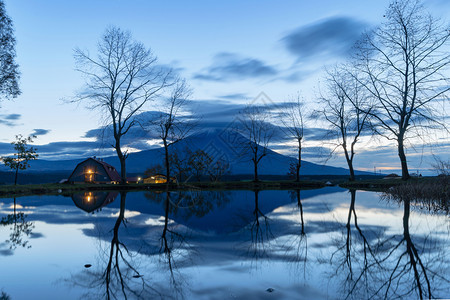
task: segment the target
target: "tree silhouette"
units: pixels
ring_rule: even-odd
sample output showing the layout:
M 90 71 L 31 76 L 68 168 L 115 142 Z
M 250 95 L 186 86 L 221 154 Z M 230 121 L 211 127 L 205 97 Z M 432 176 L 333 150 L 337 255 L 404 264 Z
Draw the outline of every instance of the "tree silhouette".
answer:
M 126 159 L 129 153 L 123 149 L 122 139 L 137 122 L 135 116 L 144 109 L 145 105 L 156 98 L 164 89 L 172 84 L 171 71 L 158 66 L 157 59 L 150 50 L 141 43 L 133 40 L 131 34 L 116 27 L 109 27 L 100 40 L 98 46 L 98 57 L 92 57 L 89 52 L 75 49 L 76 68 L 86 79 L 85 89 L 72 101 L 87 101 L 90 109 L 100 109 L 107 124 L 112 126 L 114 141 L 112 146 L 115 150 L 119 159 L 121 167 L 121 176 L 123 183 L 126 183 Z
M 12 21 L 6 12 L 4 1 L 0 0 L 0 95 L 6 98 L 15 98 L 21 94 L 18 83 L 20 76 L 18 64 L 15 62 L 16 52 L 15 48 L 16 42 Z
M 0 220 L 0 225 L 5 226 L 12 225 L 11 230 L 10 238 L 6 242 L 10 245 L 10 249 L 14 250 L 18 247 L 31 248 L 31 245 L 28 244 L 28 240 L 24 239 L 24 237 L 29 237 L 34 229 L 34 223 L 26 221 L 27 216 L 22 212 L 17 213 L 16 208 L 16 198 L 14 198 L 13 210 L 13 214 L 10 214 Z
M 32 143 L 34 138 L 37 136 L 32 136 L 25 138 L 21 135 L 16 135 L 16 141 L 11 143 L 13 145 L 16 152 L 13 157 L 2 157 L 0 158 L 6 166 L 11 168 L 15 172 L 15 176 L 14 185 L 17 185 L 18 175 L 19 170 L 24 170 L 30 167 L 29 162 L 31 160 L 36 160 L 38 156 L 37 152 L 36 154 L 37 149 L 28 145 L 28 143 Z
M 408 138 L 422 134 L 423 130 L 440 125 L 445 128 L 448 124 L 439 122 L 437 117 L 442 111 L 436 105 L 441 103 L 442 99 L 446 99 L 450 90 L 448 71 L 450 66 L 450 55 L 448 51 L 450 32 L 448 25 L 441 22 L 426 12 L 420 0 L 399 0 L 391 2 L 385 16 L 385 22 L 378 28 L 365 34 L 363 39 L 358 43 L 356 54 L 358 75 L 353 78 L 363 85 L 373 101 L 368 107 L 355 105 L 362 111 L 371 116 L 376 133 L 390 140 L 395 140 L 402 169 L 402 180 L 409 179 L 408 167 L 405 149 Z

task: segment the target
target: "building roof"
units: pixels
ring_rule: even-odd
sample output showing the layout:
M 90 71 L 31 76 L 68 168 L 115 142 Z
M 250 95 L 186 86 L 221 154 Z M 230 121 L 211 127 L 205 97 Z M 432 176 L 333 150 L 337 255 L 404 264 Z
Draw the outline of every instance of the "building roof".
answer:
M 69 179 L 72 177 L 73 173 L 79 165 L 89 160 L 92 160 L 102 166 L 109 177 L 111 181 L 121 182 L 122 180 L 116 169 L 111 165 L 103 161 L 99 160 L 95 158 L 89 158 L 84 160 L 78 164 L 77 165 L 72 173 L 69 178 Z
M 92 158 L 95 161 L 101 164 L 104 168 L 108 175 L 111 179 L 113 181 L 121 182 L 122 180 L 116 169 L 111 165 L 103 161 L 102 161 Z

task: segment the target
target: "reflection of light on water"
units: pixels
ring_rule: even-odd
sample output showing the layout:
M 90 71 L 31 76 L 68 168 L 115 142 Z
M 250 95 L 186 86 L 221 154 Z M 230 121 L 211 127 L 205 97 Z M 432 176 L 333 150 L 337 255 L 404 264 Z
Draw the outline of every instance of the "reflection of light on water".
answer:
M 23 209 L 24 207 L 22 205 L 18 204 L 16 204 L 16 209 Z M 7 208 L 11 209 L 14 209 L 14 204 L 12 204 Z
M 144 223 L 147 225 L 155 226 L 159 226 L 164 225 L 165 219 L 163 216 L 158 216 L 160 217 L 151 217 L 147 219 Z M 170 219 L 168 220 L 168 224 L 174 224 L 174 221 Z
M 125 210 L 124 215 L 125 218 L 130 218 L 141 215 L 141 213 L 137 211 L 133 211 Z M 115 218 L 119 217 L 119 213 L 121 212 L 118 212 L 110 215 L 113 217 L 117 217 Z

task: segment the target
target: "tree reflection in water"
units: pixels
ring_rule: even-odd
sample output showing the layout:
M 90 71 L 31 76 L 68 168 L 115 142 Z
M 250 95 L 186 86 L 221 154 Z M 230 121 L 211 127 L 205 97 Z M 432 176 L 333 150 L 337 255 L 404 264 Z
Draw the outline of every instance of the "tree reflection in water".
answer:
M 6 243 L 9 244 L 10 250 L 14 250 L 18 247 L 31 248 L 26 238 L 30 237 L 31 234 L 34 227 L 34 223 L 26 221 L 27 216 L 22 212 L 17 212 L 16 208 L 17 206 L 16 202 L 16 198 L 14 198 L 13 207 L 13 213 L 1 218 L 0 225 L 5 226 L 12 225 L 9 240 L 6 240 Z
M 345 298 L 359 299 L 364 298 L 382 298 L 386 299 L 415 297 L 421 299 L 434 297 L 434 292 L 442 283 L 449 284 L 448 280 L 441 274 L 445 274 L 445 253 L 440 247 L 440 243 L 430 237 L 417 237 L 416 240 L 424 242 L 420 248 L 416 246 L 410 233 L 410 202 L 407 198 L 401 200 L 404 209 L 402 222 L 403 228 L 403 235 L 387 235 L 381 227 L 364 230 L 359 226 L 355 205 L 356 199 L 356 190 L 351 190 L 351 201 L 347 221 L 343 235 L 344 245 L 337 245 L 337 250 L 332 254 L 330 261 L 334 268 L 334 276 L 343 277 L 344 282 L 340 285 L 344 290 Z M 357 234 L 357 238 L 352 238 L 352 216 Z
M 376 235 L 377 233 L 373 231 L 367 232 L 363 231 L 359 225 L 355 206 L 356 198 L 356 190 L 350 190 L 351 197 L 347 220 L 343 234 L 343 240 L 345 241 L 342 245 L 337 240 L 337 250 L 331 255 L 330 262 L 336 266 L 334 275 L 345 274 L 344 283 L 341 285 L 347 293 L 347 298 L 355 294 L 359 294 L 356 298 L 360 297 L 360 291 L 367 292 L 372 281 L 375 275 L 372 271 L 375 266 L 382 266 L 377 255 L 377 251 L 382 244 L 379 238 L 373 240 L 372 246 L 366 235 Z M 357 237 L 352 237 L 352 220 L 357 233 Z M 366 299 L 367 293 L 363 293 Z
M 293 259 L 295 263 L 296 262 L 303 263 L 303 274 L 306 279 L 306 265 L 308 252 L 307 235 L 305 229 L 305 225 L 303 209 L 303 205 L 301 199 L 300 188 L 295 190 L 289 191 L 290 198 L 295 201 L 296 201 L 300 219 L 300 233 L 296 235 L 294 234 L 292 238 L 290 238 L 288 244 L 284 245 L 287 249 L 286 253 L 294 253 Z
M 186 235 L 180 232 L 176 232 L 174 226 L 169 226 L 169 214 L 171 205 L 173 200 L 169 191 L 166 190 L 164 208 L 165 206 L 164 225 L 160 240 L 161 242 L 159 251 L 163 254 L 161 262 L 168 268 L 169 272 L 172 291 L 176 296 L 176 298 L 183 297 L 184 283 L 185 281 L 180 272 L 178 272 L 177 261 L 184 259 L 182 256 L 182 249 L 187 247 L 186 239 Z M 180 203 L 184 203 L 184 199 L 180 199 L 180 193 L 175 194 L 178 198 L 176 203 L 179 205 L 174 205 L 175 209 L 179 208 Z M 190 251 L 186 252 L 190 254 Z M 174 251 L 178 250 L 178 252 Z
M 250 231 L 251 237 L 251 241 L 250 245 L 248 249 L 248 255 L 254 259 L 257 260 L 262 257 L 266 256 L 266 248 L 271 246 L 266 244 L 273 236 L 271 231 L 270 224 L 270 220 L 261 210 L 259 206 L 259 196 L 260 190 L 253 190 L 254 196 L 254 203 L 253 218 L 250 223 L 247 227 Z
M 106 254 L 106 259 L 100 258 L 98 265 L 102 265 L 102 261 L 107 264 L 104 270 L 94 270 L 88 269 L 86 273 L 76 275 L 72 277 L 71 281 L 75 285 L 90 289 L 83 297 L 94 299 L 102 298 L 111 299 L 128 299 L 129 297 L 139 299 L 149 299 L 157 297 L 162 298 L 161 293 L 156 290 L 140 272 L 137 267 L 141 262 L 136 258 L 141 252 L 132 251 L 120 240 L 119 235 L 121 225 L 126 226 L 127 221 L 125 217 L 126 200 L 127 192 L 120 192 L 120 206 L 119 213 L 112 230 L 113 236 L 109 246 L 109 250 L 101 251 L 101 254 Z M 96 295 L 91 291 L 103 291 L 100 295 Z
M 386 299 L 392 294 L 398 297 L 406 297 L 412 295 L 421 299 L 434 298 L 439 289 L 449 285 L 450 280 L 444 277 L 448 268 L 448 262 L 446 262 L 446 251 L 442 247 L 442 243 L 430 236 L 422 237 L 417 236 L 415 239 L 423 243 L 420 247 L 416 246 L 410 233 L 410 223 L 411 199 L 407 196 L 400 196 L 396 200 L 403 204 L 403 235 L 399 242 L 392 247 L 385 260 L 391 257 L 398 257 L 394 260 L 395 266 L 388 271 L 389 276 L 383 285 L 377 291 L 377 293 L 385 289 L 384 296 Z M 384 194 L 381 198 L 388 199 L 394 199 Z

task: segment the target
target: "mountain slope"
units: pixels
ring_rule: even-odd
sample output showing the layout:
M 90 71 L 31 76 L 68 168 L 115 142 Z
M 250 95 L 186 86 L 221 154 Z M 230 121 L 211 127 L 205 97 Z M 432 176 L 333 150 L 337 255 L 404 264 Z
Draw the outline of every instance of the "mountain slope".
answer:
M 226 130 L 217 130 L 213 131 L 207 131 L 193 135 L 171 146 L 170 151 L 179 153 L 181 155 L 186 152 L 186 147 L 193 151 L 202 149 L 215 158 L 222 158 L 229 162 L 230 166 L 230 174 L 236 175 L 253 173 L 253 166 L 251 161 L 239 150 L 239 146 L 249 141 L 242 136 Z M 130 154 L 127 160 L 127 173 L 142 173 L 148 168 L 157 164 L 162 164 L 163 160 L 163 152 L 161 148 L 157 149 L 147 150 Z M 262 159 L 258 170 L 260 175 L 286 175 L 289 169 L 289 166 L 293 159 L 268 149 L 268 155 Z M 31 166 L 30 171 L 50 171 L 73 170 L 78 163 L 83 160 L 62 160 L 58 161 L 38 160 L 30 163 Z M 348 170 L 344 168 L 321 165 L 305 161 L 302 161 L 301 173 L 304 175 L 348 175 Z M 120 165 L 116 156 L 104 157 L 104 161 L 118 168 Z M 355 171 L 359 175 L 368 175 L 373 173 Z

